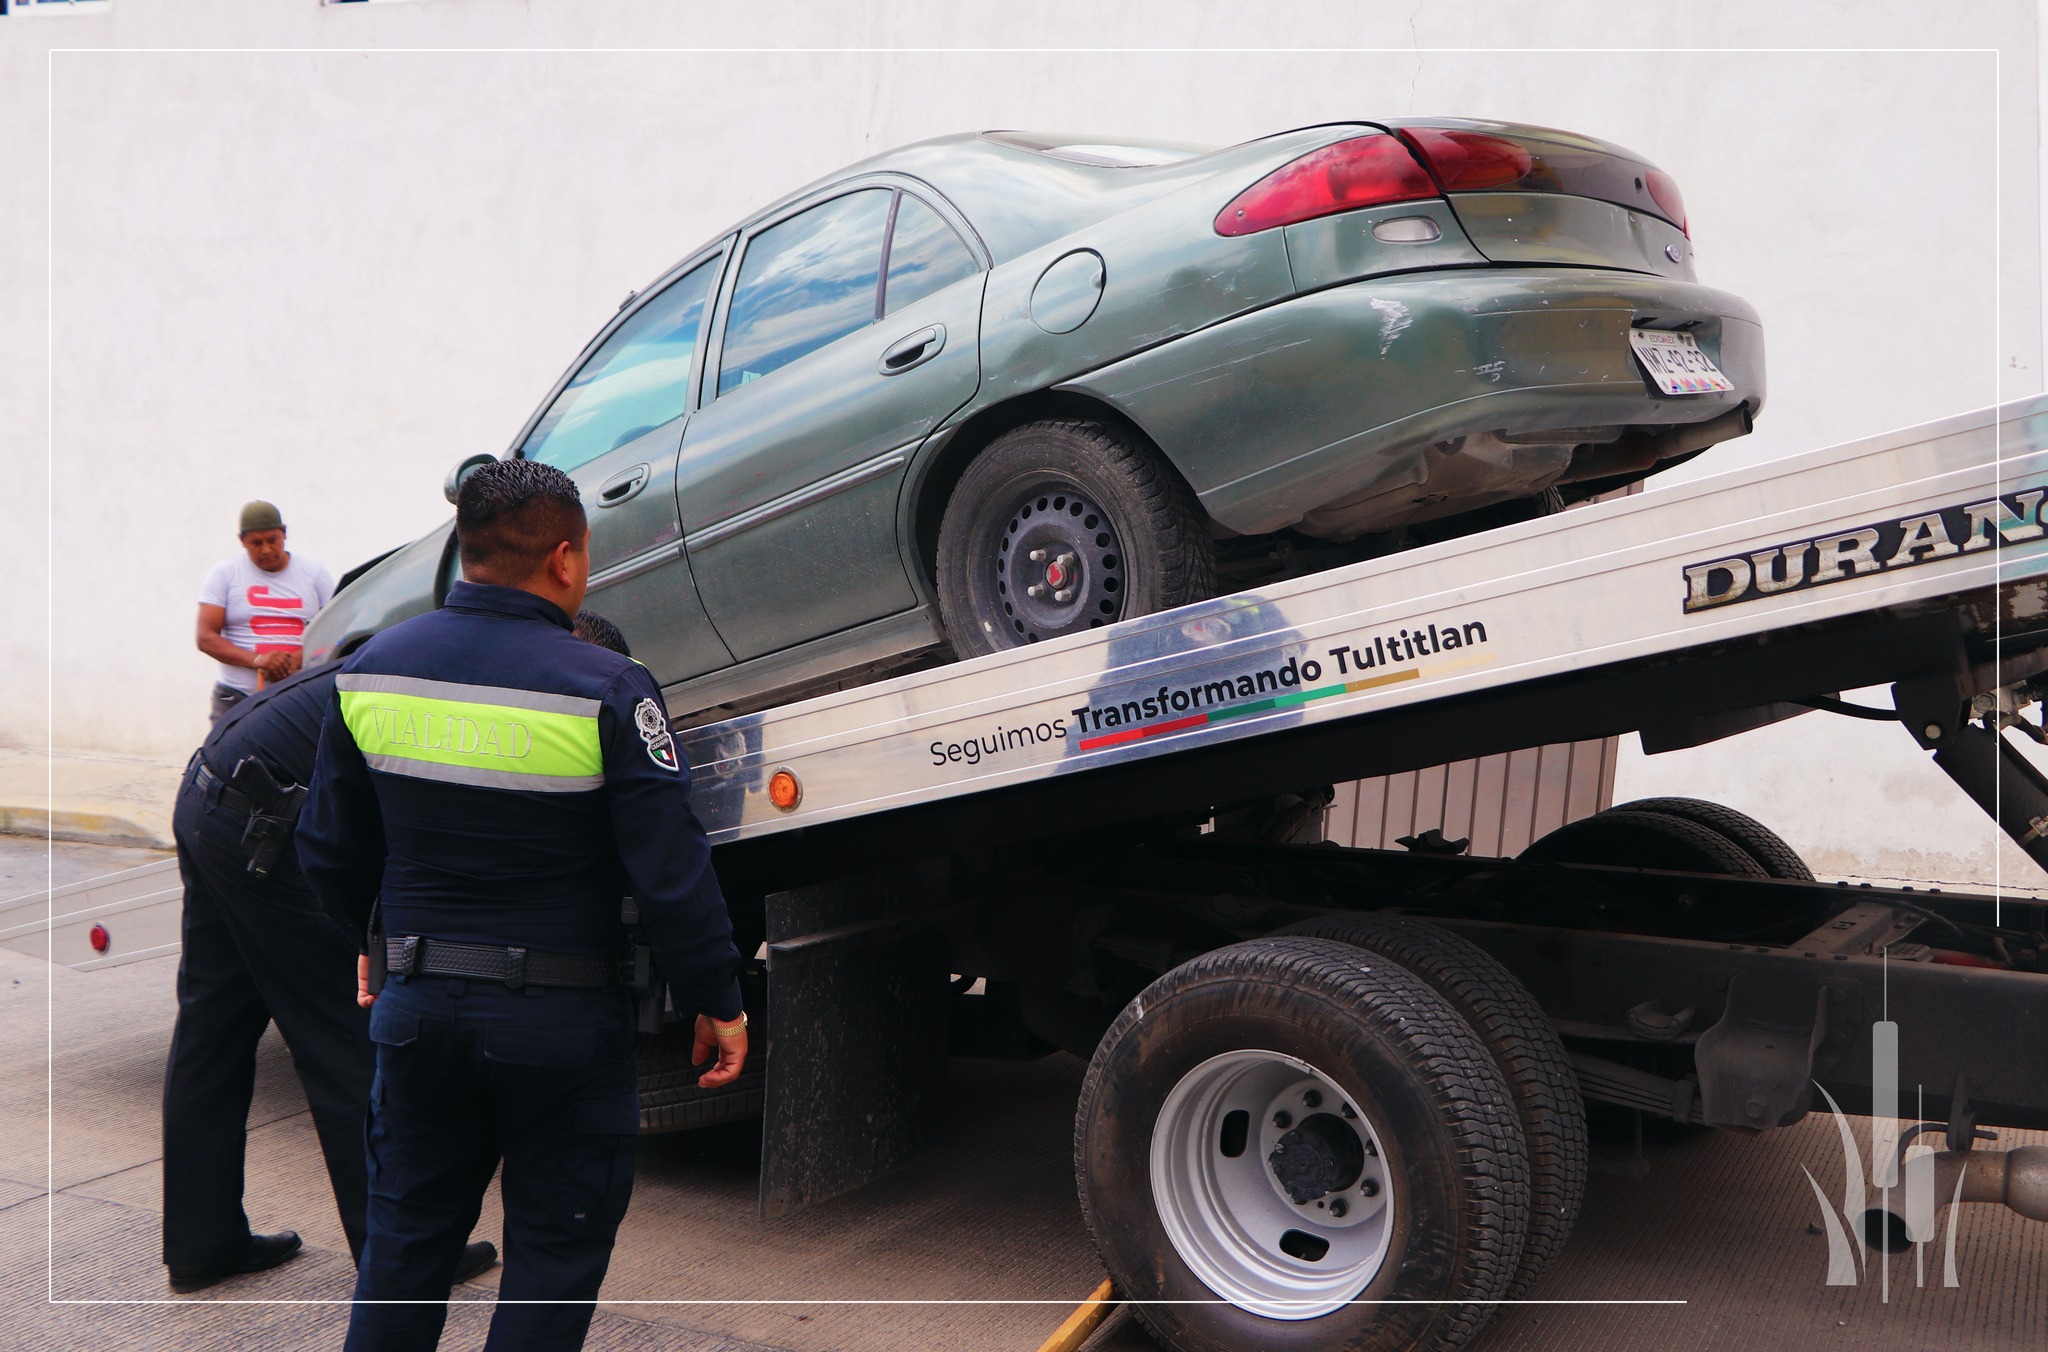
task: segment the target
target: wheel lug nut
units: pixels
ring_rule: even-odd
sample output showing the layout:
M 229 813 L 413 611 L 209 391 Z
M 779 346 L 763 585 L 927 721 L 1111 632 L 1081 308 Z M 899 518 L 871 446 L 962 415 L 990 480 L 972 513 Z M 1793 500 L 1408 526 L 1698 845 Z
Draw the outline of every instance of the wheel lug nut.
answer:
M 1319 1107 L 1322 1102 L 1322 1097 L 1319 1091 L 1314 1089 L 1310 1089 L 1303 1093 L 1303 1102 L 1306 1107 L 1313 1109 Z
M 1076 556 L 1070 552 L 1062 552 L 1055 561 L 1063 569 L 1070 570 L 1076 565 Z
M 1033 562 L 1044 562 L 1047 557 L 1047 551 L 1042 548 L 1030 550 L 1028 557 Z
M 1363 1182 L 1361 1190 L 1365 1197 L 1376 1197 L 1380 1190 L 1380 1185 L 1377 1179 L 1366 1177 Z
M 1041 584 L 1032 584 L 1026 587 L 1026 594 L 1035 598 L 1043 597 L 1047 589 Z
M 1071 602 L 1074 594 L 1072 590 L 1063 588 L 1054 593 L 1054 597 L 1055 601 L 1063 603 Z
M 1290 1113 L 1283 1110 L 1275 1113 L 1273 1123 L 1276 1128 L 1284 1129 L 1290 1127 L 1293 1120 Z
M 1348 1213 L 1348 1204 L 1343 1198 L 1331 1199 L 1329 1206 L 1329 1213 L 1334 1217 L 1341 1217 Z

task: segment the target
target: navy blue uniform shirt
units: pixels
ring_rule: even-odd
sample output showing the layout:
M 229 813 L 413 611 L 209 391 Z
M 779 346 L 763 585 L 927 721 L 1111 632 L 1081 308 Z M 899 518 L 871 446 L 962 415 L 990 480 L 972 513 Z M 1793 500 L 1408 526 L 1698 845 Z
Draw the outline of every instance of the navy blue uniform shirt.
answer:
M 638 898 L 642 927 L 679 1010 L 697 1010 L 725 1020 L 739 1015 L 738 958 L 705 832 L 689 806 L 689 771 L 670 735 L 659 691 L 644 666 L 572 635 L 570 618 L 549 601 L 521 590 L 458 581 L 441 609 L 375 635 L 341 666 L 298 830 L 300 864 L 323 904 L 362 935 L 372 903 L 381 895 L 383 933 L 565 953 L 615 955 L 623 950 L 620 897 Z
M 339 668 L 332 664 L 300 672 L 243 700 L 214 723 L 201 749 L 202 760 L 214 774 L 225 779 L 245 757 L 253 756 L 265 765 L 278 785 L 310 784 L 323 721 L 333 700 L 332 681 Z

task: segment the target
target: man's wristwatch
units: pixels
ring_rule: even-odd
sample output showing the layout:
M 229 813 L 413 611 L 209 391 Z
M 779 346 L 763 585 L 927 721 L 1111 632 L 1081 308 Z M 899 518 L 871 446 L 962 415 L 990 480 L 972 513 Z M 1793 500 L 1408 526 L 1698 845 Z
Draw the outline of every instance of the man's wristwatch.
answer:
M 723 1038 L 733 1038 L 745 1035 L 748 1024 L 747 1013 L 743 1010 L 736 1023 L 725 1023 L 714 1018 L 712 1020 L 714 1035 Z

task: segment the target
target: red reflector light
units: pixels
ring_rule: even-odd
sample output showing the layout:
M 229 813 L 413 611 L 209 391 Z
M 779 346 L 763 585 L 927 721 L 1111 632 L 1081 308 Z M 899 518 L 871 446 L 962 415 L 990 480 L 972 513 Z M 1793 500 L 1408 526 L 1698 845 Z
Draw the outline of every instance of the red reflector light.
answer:
M 88 938 L 92 949 L 99 954 L 104 954 L 110 949 L 111 937 L 109 932 L 104 925 L 97 923 L 90 927 Z
M 1646 185 L 1653 199 L 1665 216 L 1689 238 L 1689 226 L 1682 198 L 1675 182 L 1668 173 L 1657 169 L 1649 169 L 1645 175 Z
M 1410 152 L 1396 137 L 1377 134 L 1336 143 L 1305 155 L 1266 176 L 1230 202 L 1216 218 L 1214 229 L 1223 236 L 1240 236 L 1355 209 L 1437 197 L 1438 189 Z
M 1401 133 L 1436 176 L 1446 192 L 1477 191 L 1504 187 L 1525 178 L 1535 165 L 1534 156 L 1522 146 L 1510 140 L 1479 133 L 1418 127 L 1405 129 Z

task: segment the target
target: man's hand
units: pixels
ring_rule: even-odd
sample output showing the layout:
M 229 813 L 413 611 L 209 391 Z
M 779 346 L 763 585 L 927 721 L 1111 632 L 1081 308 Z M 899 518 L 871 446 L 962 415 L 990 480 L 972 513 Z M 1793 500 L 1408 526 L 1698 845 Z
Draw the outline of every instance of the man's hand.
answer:
M 732 1082 L 741 1074 L 748 1051 L 748 1030 L 744 1019 L 729 1023 L 718 1022 L 701 1013 L 696 1020 L 692 1064 L 701 1065 L 715 1057 L 717 1063 L 701 1075 L 697 1085 L 703 1088 L 716 1088 Z
M 358 990 L 356 1000 L 359 1007 L 369 1009 L 378 997 L 369 991 L 369 960 L 367 955 L 359 955 L 357 966 Z
M 275 650 L 257 654 L 254 665 L 267 681 L 274 682 L 284 679 L 297 670 L 301 655 L 295 650 Z

